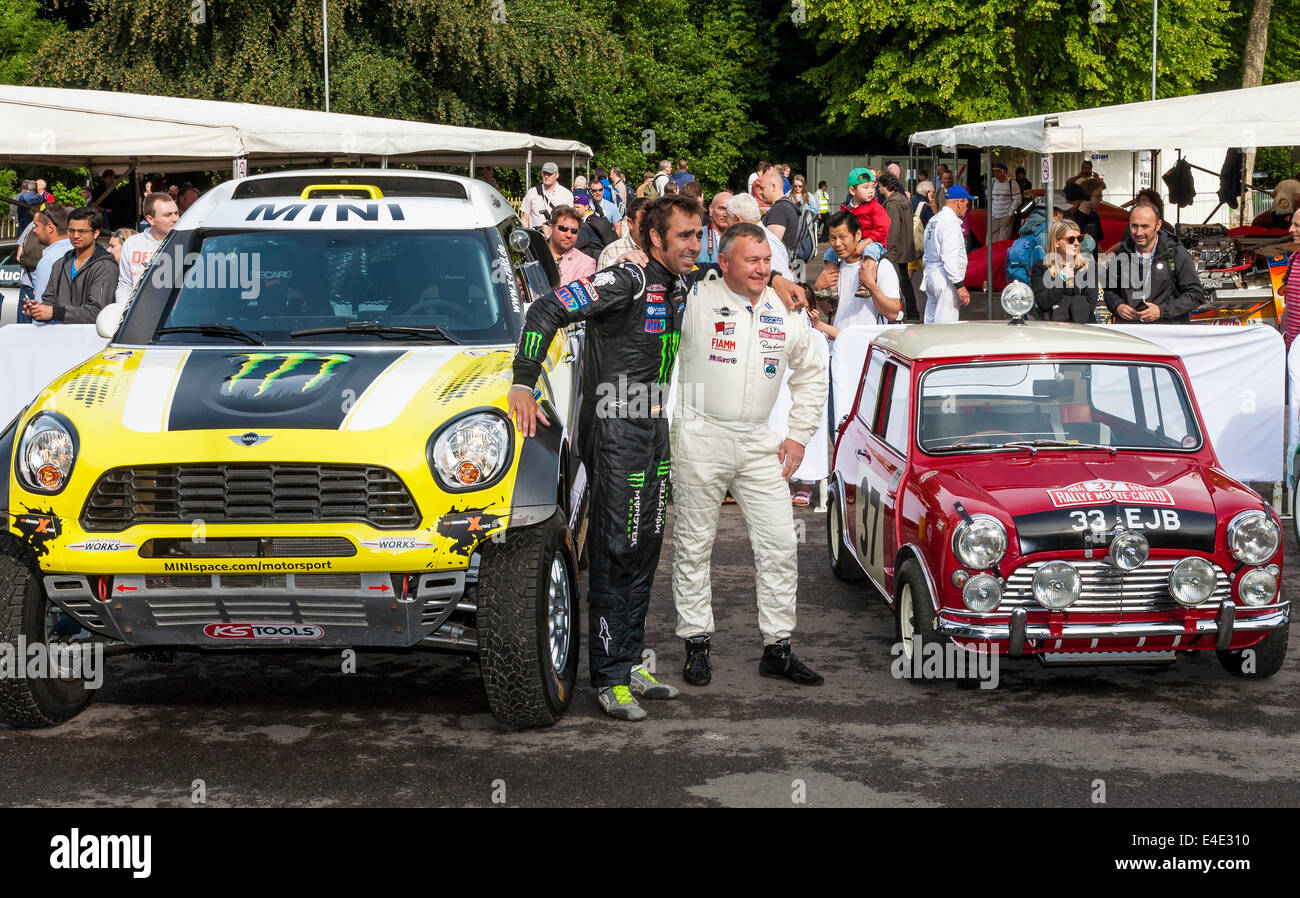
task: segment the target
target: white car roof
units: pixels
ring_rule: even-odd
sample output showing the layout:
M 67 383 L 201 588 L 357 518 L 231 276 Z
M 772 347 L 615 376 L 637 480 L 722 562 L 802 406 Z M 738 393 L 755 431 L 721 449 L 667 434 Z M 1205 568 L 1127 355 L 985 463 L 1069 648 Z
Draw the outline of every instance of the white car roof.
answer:
M 953 324 L 921 324 L 903 327 L 890 327 L 872 341 L 906 358 L 920 360 L 959 357 L 990 357 L 1035 354 L 1082 357 L 1098 354 L 1108 354 L 1177 357 L 1176 353 L 1140 338 L 1104 327 L 1055 322 L 1033 322 L 1017 325 L 1004 322 L 965 322 Z
M 319 169 L 286 171 L 224 182 L 202 195 L 177 223 L 178 229 L 349 230 L 461 230 L 494 227 L 515 214 L 505 197 L 486 183 L 461 176 L 399 169 Z M 309 196 L 300 199 L 305 184 L 360 186 L 377 186 L 383 197 L 375 198 Z

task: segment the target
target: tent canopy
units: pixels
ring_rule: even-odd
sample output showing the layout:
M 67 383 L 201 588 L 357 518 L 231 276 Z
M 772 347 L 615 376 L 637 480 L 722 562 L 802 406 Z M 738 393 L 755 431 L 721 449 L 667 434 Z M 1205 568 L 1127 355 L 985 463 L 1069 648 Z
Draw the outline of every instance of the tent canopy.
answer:
M 580 142 L 539 137 L 527 134 L 250 104 L 86 90 L 0 85 L 0 115 L 12 125 L 0 133 L 0 160 L 12 163 L 127 165 L 133 161 L 150 170 L 174 170 L 247 157 L 250 167 L 304 162 L 310 160 L 355 161 L 373 159 L 431 165 L 466 165 L 472 155 L 476 165 L 523 166 L 531 150 L 533 165 L 553 162 L 563 165 L 592 157 L 591 149 Z
M 1134 152 L 1163 146 L 1187 149 L 1300 145 L 1300 120 L 1293 112 L 1300 107 L 1300 80 L 1273 85 L 1066 112 L 961 125 L 911 134 L 910 143 L 953 151 L 959 146 L 988 147 L 1014 147 L 1039 153 L 1080 152 L 1087 148 Z

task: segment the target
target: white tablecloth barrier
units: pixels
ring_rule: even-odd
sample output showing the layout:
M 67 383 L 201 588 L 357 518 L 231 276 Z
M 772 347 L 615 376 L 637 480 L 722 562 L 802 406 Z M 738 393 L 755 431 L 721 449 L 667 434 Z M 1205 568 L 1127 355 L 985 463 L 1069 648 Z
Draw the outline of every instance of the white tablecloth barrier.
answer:
M 1184 362 L 1212 444 L 1225 470 L 1235 479 L 1250 482 L 1271 482 L 1283 480 L 1283 428 L 1285 416 L 1283 344 L 1280 333 L 1269 327 L 1224 327 L 1193 325 L 1087 325 L 1091 327 L 1107 327 L 1137 336 L 1177 353 Z M 835 422 L 850 410 L 870 342 L 884 327 L 852 327 L 842 332 L 833 344 L 831 363 Z M 1295 398 L 1297 391 L 1293 388 L 1292 420 L 1300 420 Z M 1292 364 L 1293 385 L 1297 375 Z
M 1295 452 L 1300 443 L 1300 340 L 1294 340 L 1287 357 L 1287 370 L 1288 392 L 1286 469 L 1288 485 L 1297 473 L 1293 470 Z
M 10 420 L 32 401 L 48 383 L 101 350 L 108 342 L 97 334 L 93 324 L 61 324 L 46 326 L 27 324 L 12 324 L 0 328 L 0 429 L 8 424 Z
M 819 428 L 806 446 L 804 458 L 792 479 L 805 482 L 815 482 L 828 476 L 830 437 L 827 408 L 823 407 Z M 785 438 L 788 433 L 788 418 L 792 402 L 788 384 L 790 374 L 787 368 L 781 389 L 769 420 L 769 429 Z M 826 336 L 819 331 L 815 333 L 817 344 L 824 360 L 828 360 L 829 348 Z

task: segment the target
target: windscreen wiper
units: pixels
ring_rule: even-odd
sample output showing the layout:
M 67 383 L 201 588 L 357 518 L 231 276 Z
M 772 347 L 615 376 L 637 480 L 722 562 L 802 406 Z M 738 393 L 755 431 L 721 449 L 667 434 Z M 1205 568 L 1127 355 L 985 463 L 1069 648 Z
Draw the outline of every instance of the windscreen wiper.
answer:
M 376 335 L 386 339 L 421 339 L 438 338 L 445 342 L 460 343 L 449 332 L 439 326 L 416 327 L 385 325 L 378 322 L 364 322 L 358 321 L 339 326 L 299 330 L 291 332 L 289 336 L 293 338 L 307 336 L 339 333 Z
M 926 448 L 927 452 L 934 453 L 975 449 L 988 449 L 995 448 L 994 444 L 986 443 L 959 442 L 945 446 Z
M 1026 447 L 1032 450 L 1041 447 L 1109 451 L 1112 455 L 1116 454 L 1116 448 L 1096 444 L 1058 440 L 1039 439 L 1030 441 L 1015 441 L 1004 443 L 1004 446 Z
M 231 337 L 242 340 L 247 343 L 265 345 L 265 339 L 261 333 L 247 331 L 225 324 L 212 323 L 192 326 L 182 326 L 162 328 L 156 332 L 156 336 L 172 334 L 199 334 L 204 336 Z

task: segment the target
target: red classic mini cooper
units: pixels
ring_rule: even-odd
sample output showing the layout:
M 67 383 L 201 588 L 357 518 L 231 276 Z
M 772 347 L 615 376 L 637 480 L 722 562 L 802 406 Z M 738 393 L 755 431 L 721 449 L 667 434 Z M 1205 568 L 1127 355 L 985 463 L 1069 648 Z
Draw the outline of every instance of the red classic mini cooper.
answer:
M 872 581 L 894 608 L 897 636 L 909 661 L 917 651 L 946 645 L 1061 663 L 1173 661 L 1178 651 L 1215 649 L 1222 665 L 1233 674 L 1263 678 L 1278 672 L 1286 653 L 1290 604 L 1280 599 L 1281 523 L 1259 495 L 1223 472 L 1208 439 L 1181 360 L 1163 348 L 1121 333 L 1067 324 L 967 323 L 889 329 L 871 344 L 853 405 L 836 432 L 828 526 L 830 560 L 837 577 Z

